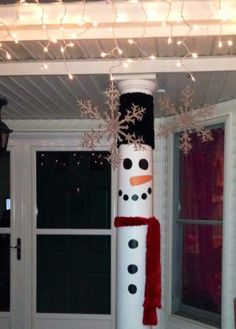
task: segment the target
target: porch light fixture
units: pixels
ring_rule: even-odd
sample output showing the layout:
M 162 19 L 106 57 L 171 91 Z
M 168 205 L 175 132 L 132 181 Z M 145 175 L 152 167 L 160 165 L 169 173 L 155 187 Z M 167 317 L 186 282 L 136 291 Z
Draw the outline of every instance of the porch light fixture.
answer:
M 3 121 L 2 123 L 1 116 L 1 110 L 3 106 L 8 104 L 7 100 L 3 98 L 0 98 L 0 157 L 6 151 L 8 142 L 9 134 L 12 133 L 12 130 L 8 128 L 8 127 Z

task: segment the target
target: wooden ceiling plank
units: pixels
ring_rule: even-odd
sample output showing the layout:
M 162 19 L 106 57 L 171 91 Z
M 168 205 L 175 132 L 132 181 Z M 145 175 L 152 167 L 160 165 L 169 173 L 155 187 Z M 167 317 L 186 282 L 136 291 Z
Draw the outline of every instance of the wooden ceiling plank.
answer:
M 91 95 L 89 91 L 86 87 L 84 83 L 82 83 L 81 79 L 83 78 L 79 76 L 77 76 L 75 77 L 77 84 L 78 82 L 78 88 L 79 88 L 83 91 L 86 96 L 87 99 L 90 99 L 91 97 Z
M 63 106 L 59 103 L 52 97 L 50 97 L 48 92 L 48 88 L 45 89 L 47 90 L 43 90 L 40 86 L 40 84 L 31 77 L 27 77 L 26 79 L 28 80 L 31 85 L 35 88 L 35 92 L 36 94 L 38 93 L 42 95 L 43 103 L 45 105 L 43 106 L 47 108 L 47 112 L 49 117 L 55 117 L 56 109 L 60 108 L 63 113 Z M 49 104 L 53 105 L 51 107 Z M 46 105 L 47 103 L 49 105 L 48 106 Z M 46 99 L 46 102 L 45 101 Z M 59 118 L 59 115 L 58 116 Z
M 38 58 L 35 53 L 35 49 L 37 49 L 38 51 L 39 45 L 38 47 L 39 43 L 37 43 L 37 47 L 34 47 L 34 50 L 30 49 L 29 44 L 29 42 L 25 43 L 27 42 L 21 42 L 22 47 L 24 48 L 26 52 L 30 55 L 33 60 L 38 60 L 39 56 Z M 42 52 L 43 54 L 43 49 Z
M 62 93 L 55 88 L 51 80 L 47 79 L 47 77 L 43 76 L 42 77 L 43 82 L 44 80 L 45 85 L 47 85 L 53 92 L 60 99 L 67 105 L 69 109 L 73 111 L 73 107 L 72 109 L 71 105 L 63 95 L 63 93 Z M 62 105 L 61 110 L 62 108 L 62 114 L 63 112 L 65 116 L 68 117 L 68 111 L 67 107 L 66 110 Z
M 32 116 L 32 109 L 34 109 L 37 113 L 37 108 L 23 95 L 15 88 L 10 87 L 8 83 L 7 83 L 1 79 L 0 80 L 1 92 L 7 99 L 10 105 L 11 104 L 16 104 L 15 108 L 17 108 L 21 109 L 21 112 L 18 112 L 19 118 L 23 119 L 27 117 L 27 116 L 33 118 L 31 119 L 39 118 L 33 114 Z
M 78 93 L 77 95 L 71 87 L 70 89 L 68 82 L 67 84 L 64 78 L 65 77 L 59 76 L 58 76 L 58 79 L 63 86 L 67 91 L 67 92 L 71 94 L 73 98 L 78 99 L 79 95 L 78 97 Z M 77 114 L 79 113 L 77 112 L 79 111 L 75 110 Z
M 26 86 L 25 86 L 24 82 L 27 81 L 27 77 L 23 80 L 21 79 L 20 81 L 17 79 L 13 77 L 9 77 L 9 80 L 19 87 L 19 90 L 23 91 L 26 96 L 27 94 L 27 99 L 29 99 L 31 107 L 34 107 L 35 111 L 41 114 L 40 115 L 40 116 L 44 116 L 46 119 L 45 114 L 46 112 L 43 110 L 44 108 L 48 110 L 49 109 L 43 100 L 44 99 L 40 99 L 37 95 L 34 88 L 33 92 Z M 37 102 L 39 105 L 41 106 L 37 106 Z M 35 101 L 32 101 L 33 100 Z

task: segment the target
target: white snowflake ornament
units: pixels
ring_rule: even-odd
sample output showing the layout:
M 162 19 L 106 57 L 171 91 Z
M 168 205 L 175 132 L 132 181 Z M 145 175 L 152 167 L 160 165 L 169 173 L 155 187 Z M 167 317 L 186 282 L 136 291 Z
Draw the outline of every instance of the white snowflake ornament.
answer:
M 79 100 L 78 103 L 82 116 L 94 120 L 99 120 L 101 123 L 98 130 L 92 130 L 85 132 L 82 138 L 81 145 L 84 148 L 94 149 L 97 145 L 100 145 L 102 138 L 106 138 L 108 140 L 110 147 L 110 154 L 106 159 L 111 163 L 113 170 L 117 167 L 120 161 L 118 152 L 117 143 L 123 137 L 128 144 L 134 144 L 134 149 L 139 149 L 143 148 L 142 144 L 143 140 L 141 136 L 137 136 L 133 134 L 128 133 L 129 124 L 135 124 L 136 121 L 141 121 L 145 112 L 145 108 L 132 104 L 131 109 L 127 109 L 127 113 L 123 119 L 120 118 L 119 107 L 119 102 L 120 94 L 113 81 L 112 81 L 104 93 L 105 97 L 105 104 L 107 105 L 107 109 L 101 110 L 98 105 L 93 104 L 91 100 Z
M 199 121 L 202 119 L 212 116 L 212 106 L 208 105 L 203 107 L 198 110 L 194 110 L 192 106 L 193 100 L 193 92 L 190 86 L 187 86 L 182 92 L 182 105 L 176 108 L 174 103 L 172 103 L 168 97 L 164 97 L 160 98 L 158 102 L 161 111 L 164 117 L 168 117 L 166 121 L 158 126 L 157 136 L 168 137 L 170 133 L 173 133 L 177 131 L 181 131 L 182 132 L 180 136 L 178 145 L 182 152 L 186 155 L 190 152 L 192 148 L 191 139 L 191 134 L 195 132 L 202 142 L 208 142 L 213 140 L 212 134 L 210 129 L 203 127 Z

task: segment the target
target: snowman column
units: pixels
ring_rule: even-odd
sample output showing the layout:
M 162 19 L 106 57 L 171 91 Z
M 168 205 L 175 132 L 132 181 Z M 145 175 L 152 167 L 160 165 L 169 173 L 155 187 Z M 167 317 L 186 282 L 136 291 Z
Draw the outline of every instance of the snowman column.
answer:
M 132 104 L 137 105 L 146 109 L 142 120 L 129 125 L 129 133 L 135 133 L 136 137 L 143 137 L 143 148 L 136 151 L 133 144 L 129 144 L 124 140 L 119 141 L 119 153 L 121 160 L 118 173 L 119 177 L 118 186 L 118 215 L 115 220 L 115 225 L 117 228 L 117 261 L 116 314 L 116 329 L 148 329 L 152 325 L 157 325 L 156 307 L 160 307 L 160 227 L 158 222 L 153 216 L 153 175 L 152 168 L 153 164 L 154 132 L 153 103 L 152 93 L 156 86 L 155 81 L 143 80 L 124 80 L 119 82 L 119 87 L 121 92 L 120 103 L 120 108 L 121 118 L 125 116 L 126 112 L 131 109 Z

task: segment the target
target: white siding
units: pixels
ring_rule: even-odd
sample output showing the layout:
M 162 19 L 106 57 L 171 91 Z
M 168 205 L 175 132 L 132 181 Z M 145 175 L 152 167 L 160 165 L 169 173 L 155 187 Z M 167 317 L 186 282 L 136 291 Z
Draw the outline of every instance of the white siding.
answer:
M 223 317 L 223 328 L 234 329 L 234 324 L 233 301 L 236 296 L 235 271 L 236 269 L 235 245 L 236 233 L 236 159 L 236 113 L 233 107 L 228 116 L 226 123 L 226 143 L 225 178 L 224 207 L 224 221 L 223 260 L 223 303 L 222 307 Z
M 164 251 L 163 245 L 164 241 L 162 237 L 164 236 L 164 226 L 163 217 L 164 219 L 163 212 L 163 188 L 164 180 L 166 176 L 164 174 L 165 166 L 163 166 L 163 157 L 162 159 L 163 152 L 162 150 L 165 142 L 159 138 L 155 140 L 155 148 L 153 154 L 154 181 L 154 193 L 153 212 L 154 216 L 160 221 L 161 229 L 161 250 L 162 266 L 164 265 L 163 261 Z M 163 311 L 159 309 L 158 314 L 158 324 L 155 328 L 159 329 L 163 328 Z M 166 282 L 164 281 L 163 275 L 166 271 L 162 267 L 162 283 Z M 154 125 L 158 125 L 158 120 L 156 120 Z M 164 307 L 162 304 L 162 309 Z

